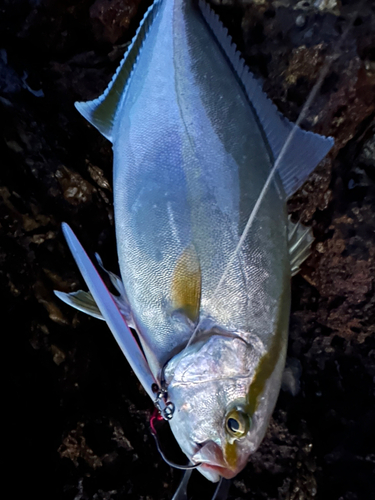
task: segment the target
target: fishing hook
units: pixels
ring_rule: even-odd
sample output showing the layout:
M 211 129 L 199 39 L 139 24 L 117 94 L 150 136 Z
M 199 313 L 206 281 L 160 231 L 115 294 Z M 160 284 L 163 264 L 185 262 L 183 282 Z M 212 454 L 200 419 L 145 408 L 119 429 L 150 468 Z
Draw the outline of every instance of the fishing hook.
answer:
M 162 450 L 161 450 L 155 426 L 155 421 L 167 420 L 164 416 L 159 413 L 157 406 L 150 420 L 150 425 L 151 433 L 155 440 L 157 448 L 164 461 L 170 466 L 177 469 L 184 470 L 190 470 L 194 469 L 198 467 L 202 464 L 201 462 L 194 464 L 180 465 L 173 462 L 167 458 Z

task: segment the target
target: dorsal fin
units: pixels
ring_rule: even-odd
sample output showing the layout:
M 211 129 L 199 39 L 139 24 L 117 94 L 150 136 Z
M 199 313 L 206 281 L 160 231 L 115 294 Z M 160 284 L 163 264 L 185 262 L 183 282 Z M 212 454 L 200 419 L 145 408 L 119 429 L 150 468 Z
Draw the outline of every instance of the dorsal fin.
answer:
M 118 105 L 123 95 L 140 51 L 146 36 L 158 12 L 163 0 L 156 0 L 148 9 L 135 34 L 123 58 L 106 90 L 97 98 L 91 101 L 85 102 L 76 102 L 75 107 L 90 123 L 100 131 L 102 135 L 112 142 L 112 129 Z
M 276 107 L 263 91 L 261 87 L 249 70 L 228 33 L 222 24 L 218 17 L 204 0 L 199 0 L 199 6 L 204 18 L 230 62 L 234 70 L 242 83 L 250 102 L 256 113 L 261 124 L 275 159 L 278 157 L 294 125 L 279 112 Z M 314 133 L 305 131 L 297 127 L 293 137 L 278 166 L 278 173 L 281 179 L 287 197 L 291 196 L 306 180 L 310 174 L 333 146 L 334 142 L 333 138 L 321 136 Z
M 198 320 L 199 314 L 201 291 L 201 270 L 197 253 L 193 245 L 189 245 L 183 252 L 179 258 L 174 269 L 173 273 L 171 289 L 172 305 L 174 309 L 181 312 L 194 323 Z

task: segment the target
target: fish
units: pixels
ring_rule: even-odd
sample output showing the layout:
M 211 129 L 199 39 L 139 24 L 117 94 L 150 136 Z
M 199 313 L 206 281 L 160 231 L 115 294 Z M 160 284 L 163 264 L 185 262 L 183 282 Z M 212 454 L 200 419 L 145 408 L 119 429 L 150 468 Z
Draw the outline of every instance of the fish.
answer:
M 259 446 L 265 434 L 279 393 L 286 354 L 291 296 L 290 280 L 308 256 L 313 239 L 310 229 L 291 221 L 287 213 L 286 202 L 300 187 L 333 146 L 333 139 L 305 131 L 287 120 L 263 92 L 260 84 L 249 71 L 218 17 L 203 0 L 156 0 L 146 13 L 112 80 L 102 95 L 93 101 L 76 103 L 77 110 L 112 143 L 114 204 L 117 248 L 121 278 L 107 273 L 119 295 L 112 295 L 70 228 L 63 224 L 65 237 L 89 288 L 89 292 L 56 293 L 59 298 L 75 308 L 106 321 L 135 373 L 171 429 L 190 465 L 212 482 L 235 477 L 245 466 L 249 457 Z

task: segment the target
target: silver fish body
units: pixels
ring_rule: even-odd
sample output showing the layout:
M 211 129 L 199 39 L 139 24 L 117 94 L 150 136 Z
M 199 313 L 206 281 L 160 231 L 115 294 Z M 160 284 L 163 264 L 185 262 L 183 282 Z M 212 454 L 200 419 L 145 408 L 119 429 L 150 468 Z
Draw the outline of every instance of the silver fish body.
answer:
M 244 66 L 215 15 L 203 3 L 200 10 L 191 0 L 162 0 L 155 3 L 147 15 L 127 55 L 106 92 L 97 100 L 76 105 L 80 112 L 112 141 L 114 154 L 114 200 L 117 244 L 120 268 L 125 290 L 129 321 L 136 329 L 152 374 L 158 380 L 164 375 L 169 397 L 176 407 L 170 426 L 182 449 L 193 463 L 201 463 L 199 470 L 211 481 L 236 475 L 262 440 L 278 395 L 285 358 L 290 304 L 290 277 L 307 255 L 311 239 L 307 232 L 296 231 L 297 237 L 290 234 L 292 225 L 287 218 L 286 200 L 303 182 L 332 145 L 332 140 L 297 130 L 289 152 L 285 154 L 258 208 L 249 229 L 247 225 L 278 155 L 294 126 L 281 117 Z
M 119 261 L 133 315 L 155 374 L 191 337 L 191 324 L 173 312 L 172 279 L 178 260 L 187 248 L 195 250 L 202 274 L 199 319 L 206 329 L 216 326 L 229 331 L 258 332 L 266 347 L 275 329 L 275 319 L 278 315 L 280 290 L 288 289 L 290 279 L 285 196 L 280 182 L 276 176 L 239 257 L 235 260 L 224 283 L 212 298 L 221 276 L 232 255 L 272 165 L 273 159 L 245 94 L 199 12 L 188 3 L 178 11 L 174 2 L 165 2 L 151 32 L 145 42 L 121 107 L 118 111 L 114 133 L 114 198 Z M 215 81 L 214 93 L 212 75 L 221 75 Z M 282 308 L 289 309 L 289 297 Z M 189 39 L 194 41 L 189 48 Z

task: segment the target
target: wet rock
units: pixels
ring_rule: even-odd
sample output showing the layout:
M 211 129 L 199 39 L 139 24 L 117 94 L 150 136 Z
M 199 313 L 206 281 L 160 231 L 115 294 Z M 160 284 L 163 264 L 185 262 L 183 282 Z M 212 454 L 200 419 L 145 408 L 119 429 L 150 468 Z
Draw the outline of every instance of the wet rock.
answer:
M 94 21 L 93 25 L 95 34 L 98 39 L 103 39 L 113 44 L 117 42 L 126 32 L 132 19 L 136 13 L 139 4 L 139 0 L 96 0 L 90 8 L 90 18 Z
M 55 175 L 59 182 L 61 186 L 63 192 L 63 196 L 69 203 L 73 205 L 77 205 L 84 204 L 91 201 L 91 197 L 94 190 L 92 186 L 86 181 L 77 173 L 74 173 L 64 166 L 60 166 L 56 172 Z
M 96 456 L 92 450 L 87 444 L 84 435 L 84 423 L 79 422 L 76 428 L 72 430 L 63 440 L 62 444 L 58 450 L 61 458 L 66 458 L 72 461 L 77 468 L 79 464 L 79 459 L 82 459 L 94 470 L 102 466 L 102 462 L 100 458 Z

